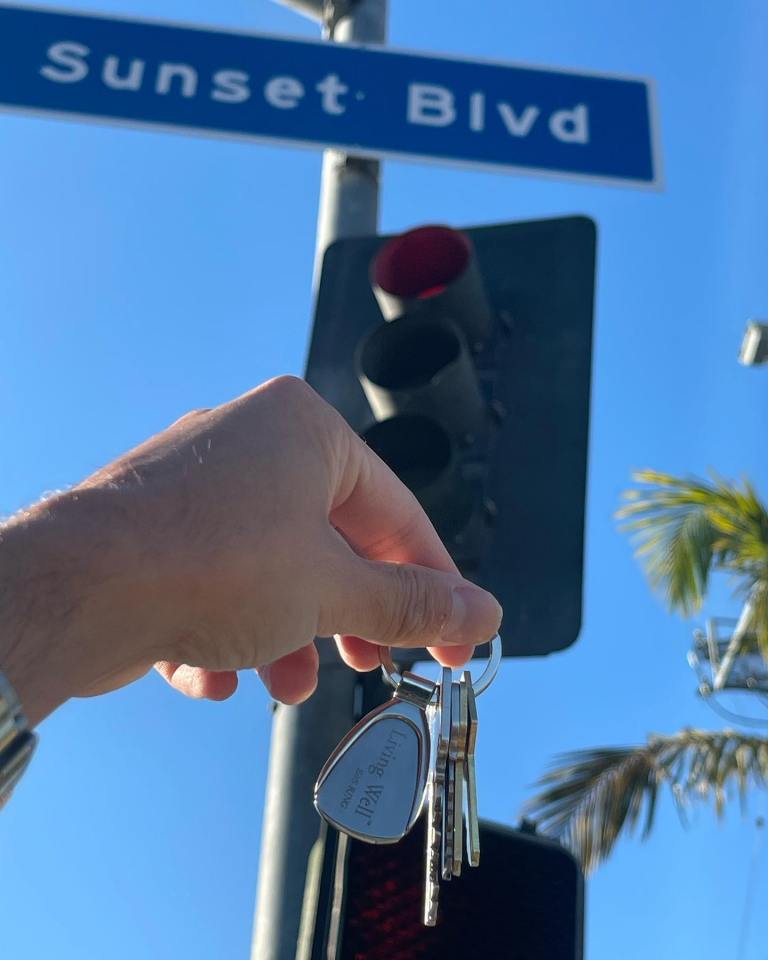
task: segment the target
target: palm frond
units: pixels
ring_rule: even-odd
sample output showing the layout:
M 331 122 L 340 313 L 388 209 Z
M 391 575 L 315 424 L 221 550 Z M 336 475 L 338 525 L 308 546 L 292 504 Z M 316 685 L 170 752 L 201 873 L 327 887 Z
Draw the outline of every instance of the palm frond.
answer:
M 628 747 L 598 748 L 571 752 L 556 758 L 555 764 L 536 784 L 542 790 L 525 805 L 524 816 L 537 822 L 542 832 L 560 840 L 577 856 L 586 872 L 591 872 L 608 856 L 623 831 L 632 835 L 643 818 L 641 838 L 645 839 L 652 830 L 660 785 L 668 784 L 682 816 L 692 802 L 714 797 L 716 815 L 722 816 L 729 796 L 736 792 L 743 806 L 750 787 L 764 786 L 768 771 L 768 739 L 746 735 L 729 729 L 719 732 L 685 729 L 672 736 L 650 735 L 646 744 Z
M 623 529 L 630 533 L 653 588 L 663 592 L 671 609 L 689 615 L 700 607 L 706 594 L 710 575 L 714 570 L 725 570 L 733 574 L 742 590 L 747 593 L 764 588 L 766 592 L 765 604 L 768 609 L 768 512 L 748 480 L 743 480 L 740 487 L 713 474 L 711 480 L 678 477 L 657 471 L 646 470 L 633 474 L 633 480 L 648 486 L 629 490 L 624 494 L 625 504 L 616 514 Z M 765 634 L 763 649 L 768 650 L 768 617 L 759 622 Z

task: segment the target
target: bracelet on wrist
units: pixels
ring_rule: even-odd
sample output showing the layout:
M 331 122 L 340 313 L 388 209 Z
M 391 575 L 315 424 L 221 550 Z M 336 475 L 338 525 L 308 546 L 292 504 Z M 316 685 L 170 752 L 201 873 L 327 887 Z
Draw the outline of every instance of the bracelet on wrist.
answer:
M 24 715 L 18 698 L 9 680 L 0 671 L 0 808 L 4 805 L 13 789 L 18 782 L 28 765 L 38 741 L 37 735 L 31 731 Z

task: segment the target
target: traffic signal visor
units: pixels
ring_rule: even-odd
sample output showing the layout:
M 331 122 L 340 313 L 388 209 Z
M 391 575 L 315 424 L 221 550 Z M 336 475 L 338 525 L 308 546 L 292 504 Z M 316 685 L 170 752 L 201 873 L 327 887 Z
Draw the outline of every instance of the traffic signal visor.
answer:
M 474 500 L 461 468 L 459 451 L 486 435 L 490 419 L 473 360 L 473 351 L 479 350 L 491 332 L 491 313 L 470 237 L 446 226 L 425 226 L 394 237 L 381 247 L 371 263 L 370 280 L 384 320 L 363 339 L 356 353 L 356 370 L 376 423 L 363 433 L 365 441 L 384 459 L 416 495 L 443 536 L 454 537 L 471 522 Z

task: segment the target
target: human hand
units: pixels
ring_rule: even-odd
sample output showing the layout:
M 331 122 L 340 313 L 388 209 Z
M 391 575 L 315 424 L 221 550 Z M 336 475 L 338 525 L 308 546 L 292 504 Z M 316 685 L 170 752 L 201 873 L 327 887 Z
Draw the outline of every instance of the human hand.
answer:
M 238 669 L 256 667 L 273 698 L 296 703 L 309 696 L 316 686 L 318 659 L 313 637 L 335 634 L 342 658 L 356 670 L 378 665 L 377 645 L 426 646 L 443 665 L 459 666 L 469 658 L 474 644 L 488 640 L 498 629 L 502 610 L 490 595 L 462 578 L 414 497 L 329 405 L 301 380 L 283 376 L 215 409 L 192 412 L 74 488 L 20 514 L 0 531 L 0 654 L 0 666 L 15 686 L 33 723 L 71 696 L 107 692 L 143 675 L 154 664 L 170 685 L 191 696 L 223 699 L 235 691 Z

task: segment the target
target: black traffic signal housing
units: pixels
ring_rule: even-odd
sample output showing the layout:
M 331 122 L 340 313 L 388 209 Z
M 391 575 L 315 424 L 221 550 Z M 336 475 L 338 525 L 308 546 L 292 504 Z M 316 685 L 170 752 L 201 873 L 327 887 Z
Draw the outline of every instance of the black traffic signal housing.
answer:
M 518 830 L 480 820 L 481 863 L 477 869 L 465 868 L 460 877 L 441 883 L 438 922 L 434 928 L 422 925 L 425 820 L 422 816 L 410 833 L 398 844 L 374 846 L 352 839 L 325 825 L 315 853 L 318 859 L 317 894 L 311 898 L 312 910 L 306 911 L 298 958 L 309 960 L 428 960 L 583 960 L 584 881 L 582 872 L 572 855 L 560 845 L 526 830 Z
M 438 926 L 426 929 L 421 921 L 424 878 L 424 817 L 398 845 L 374 847 L 348 839 L 346 894 L 341 923 L 338 960 L 411 960 L 419 957 L 452 960 L 582 960 L 583 952 L 583 875 L 572 855 L 556 842 L 486 821 L 480 823 L 481 864 L 477 869 L 465 868 L 460 877 L 441 884 Z
M 583 542 L 595 263 L 595 226 L 587 217 L 570 217 L 457 230 L 431 224 L 394 237 L 374 236 L 337 241 L 325 253 L 306 375 L 308 382 L 339 411 L 416 494 L 464 575 L 495 593 L 504 607 L 503 639 L 505 656 L 543 655 L 573 644 L 581 626 Z

